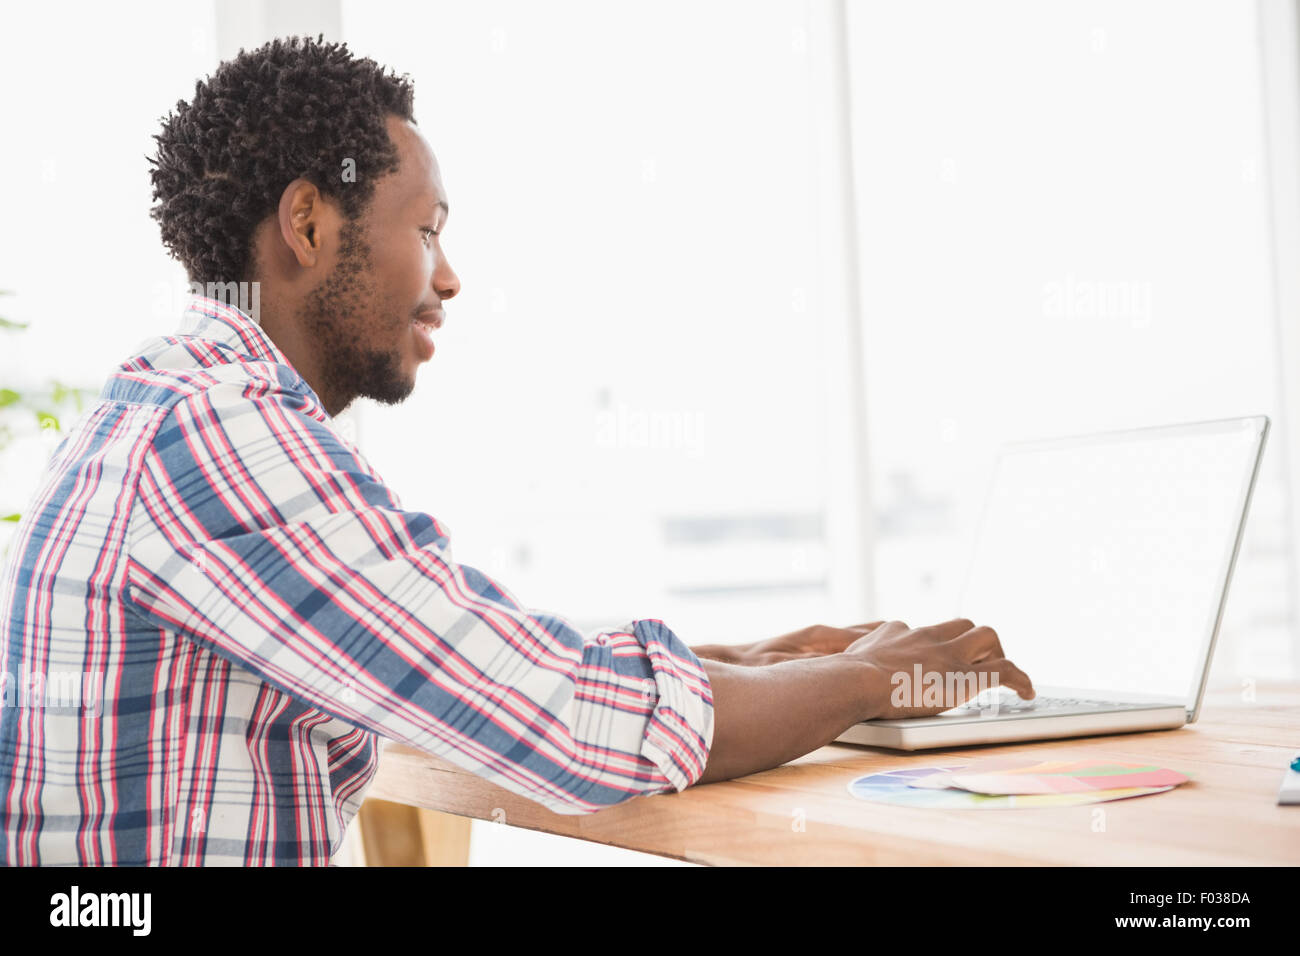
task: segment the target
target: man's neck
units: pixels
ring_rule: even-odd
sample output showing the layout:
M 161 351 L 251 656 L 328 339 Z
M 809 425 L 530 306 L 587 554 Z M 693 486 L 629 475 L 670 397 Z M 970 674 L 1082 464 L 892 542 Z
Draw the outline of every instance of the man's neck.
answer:
M 314 342 L 304 331 L 297 319 L 298 311 L 292 304 L 275 300 L 275 296 L 270 298 L 262 303 L 260 318 L 261 328 L 285 356 L 296 371 L 316 393 L 327 413 L 332 417 L 337 416 L 351 403 L 353 396 L 340 396 L 329 393 L 323 386 L 324 378 L 318 343 Z

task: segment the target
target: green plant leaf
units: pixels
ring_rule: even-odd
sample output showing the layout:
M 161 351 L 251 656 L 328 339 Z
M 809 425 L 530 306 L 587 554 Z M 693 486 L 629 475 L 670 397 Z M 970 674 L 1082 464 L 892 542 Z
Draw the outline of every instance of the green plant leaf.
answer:
M 11 522 L 16 522 L 20 521 L 21 515 L 17 513 L 12 513 L 4 516 L 0 516 L 0 521 Z
M 4 318 L 0 316 L 0 328 L 20 330 L 25 329 L 29 327 L 29 323 L 22 323 Z
M 0 388 L 0 408 L 17 403 L 20 399 L 20 395 L 16 392 L 10 389 L 4 388 Z
M 74 403 L 78 412 L 84 411 L 85 400 L 98 395 L 98 390 L 94 389 L 67 385 L 57 380 L 51 380 L 51 399 L 54 404 L 61 407 L 70 402 Z
M 36 416 L 39 427 L 43 430 L 50 429 L 57 431 L 61 431 L 60 423 L 57 417 L 53 413 L 42 411 L 37 411 Z

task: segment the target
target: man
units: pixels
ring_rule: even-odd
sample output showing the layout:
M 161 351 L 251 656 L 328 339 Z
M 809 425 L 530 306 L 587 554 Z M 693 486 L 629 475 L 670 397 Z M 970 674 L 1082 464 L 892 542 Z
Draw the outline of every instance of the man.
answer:
M 275 42 L 225 63 L 165 120 L 151 174 L 163 241 L 199 288 L 256 290 L 234 306 L 223 293 L 195 297 L 175 334 L 154 340 L 117 368 L 94 406 L 60 445 L 19 528 L 0 586 L 0 632 L 7 675 L 38 675 L 47 687 L 70 672 L 101 692 L 94 709 L 36 696 L 0 715 L 0 857 L 6 864 L 327 864 L 374 775 L 381 735 L 438 755 L 562 813 L 592 812 L 642 794 L 663 793 L 773 767 L 819 747 L 861 719 L 938 712 L 891 699 L 891 674 L 924 670 L 988 674 L 1032 697 L 1029 680 L 1004 657 L 995 632 L 963 620 L 915 630 L 895 621 L 847 628 L 814 627 L 744 647 L 688 646 L 660 620 L 642 620 L 584 635 L 559 616 L 523 609 L 502 584 L 454 560 L 446 532 L 434 516 L 407 510 L 333 421 L 358 396 L 395 404 L 409 395 L 460 283 L 441 247 L 449 205 L 434 154 L 412 118 L 412 86 L 339 45 L 299 39 Z

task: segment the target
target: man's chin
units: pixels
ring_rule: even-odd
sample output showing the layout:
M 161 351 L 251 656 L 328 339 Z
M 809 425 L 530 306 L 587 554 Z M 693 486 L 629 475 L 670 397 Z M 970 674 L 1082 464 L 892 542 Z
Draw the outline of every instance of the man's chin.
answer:
M 404 380 L 397 380 L 388 384 L 381 388 L 373 388 L 364 392 L 363 396 L 384 405 L 397 405 L 405 401 L 412 394 L 415 384 L 414 378 Z

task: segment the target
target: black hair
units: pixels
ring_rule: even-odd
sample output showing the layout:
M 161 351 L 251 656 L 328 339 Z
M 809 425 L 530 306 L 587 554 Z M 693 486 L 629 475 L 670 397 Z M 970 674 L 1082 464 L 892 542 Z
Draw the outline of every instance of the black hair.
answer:
M 253 229 L 277 209 L 283 191 L 295 178 L 305 178 L 340 205 L 348 222 L 355 222 L 372 199 L 377 179 L 398 168 L 398 154 L 384 123 L 389 114 L 413 121 L 413 87 L 408 75 L 396 76 L 368 58 L 355 58 L 345 44 L 326 43 L 322 36 L 277 39 L 220 64 L 210 78 L 197 82 L 191 102 L 178 101 L 175 111 L 163 119 L 156 158 L 149 158 L 155 204 L 149 213 L 159 224 L 164 245 L 185 268 L 191 283 L 205 284 L 250 281 Z M 345 163 L 349 159 L 355 163 L 351 182 L 344 179 Z

